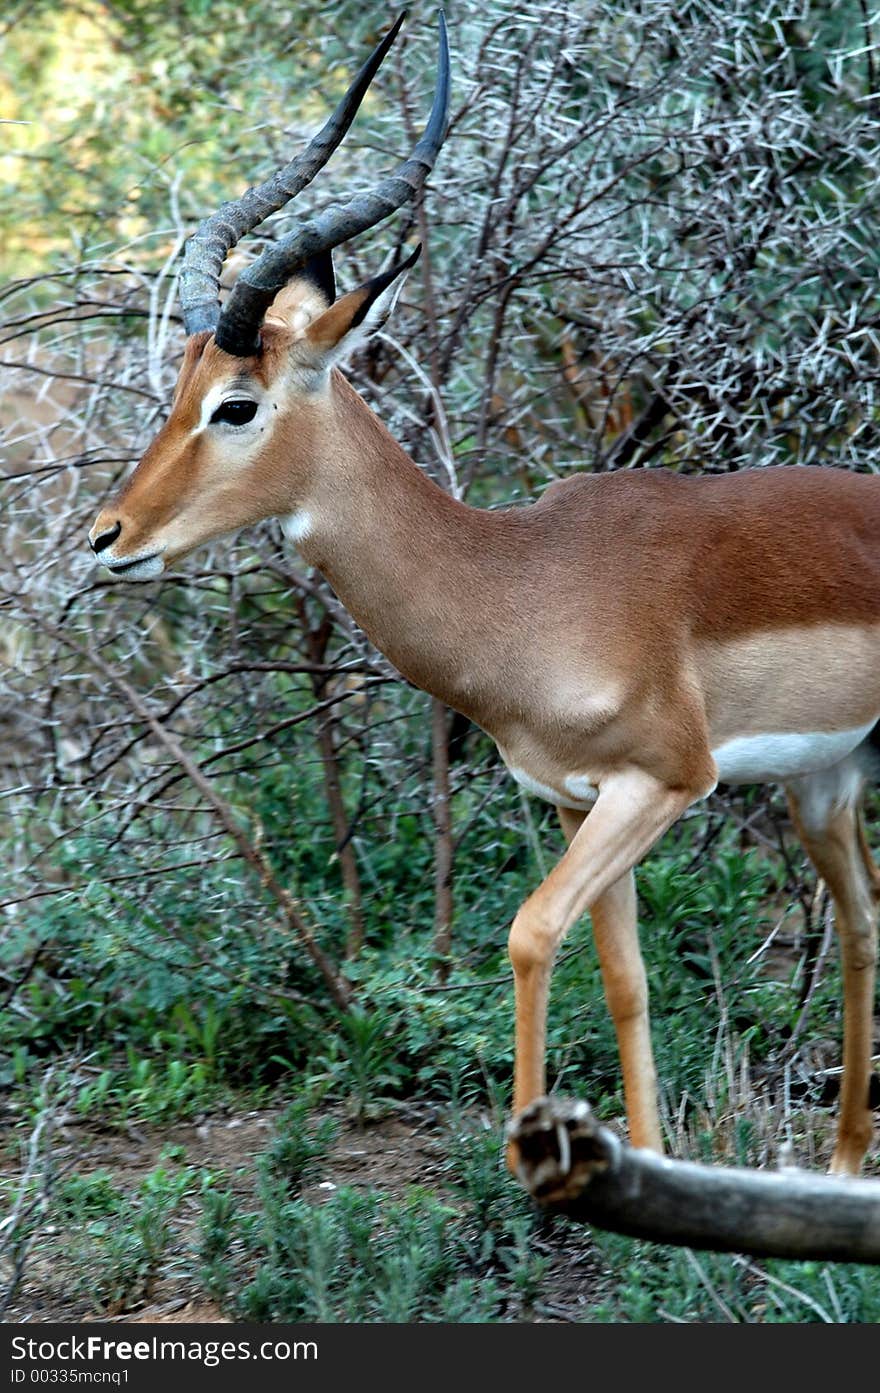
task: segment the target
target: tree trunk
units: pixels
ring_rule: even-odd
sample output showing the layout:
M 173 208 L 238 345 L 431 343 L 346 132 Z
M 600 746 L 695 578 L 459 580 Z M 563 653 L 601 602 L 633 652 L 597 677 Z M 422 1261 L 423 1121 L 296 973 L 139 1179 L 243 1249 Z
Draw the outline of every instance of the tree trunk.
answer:
M 435 906 L 434 947 L 437 960 L 437 976 L 442 983 L 447 979 L 450 965 L 452 916 L 453 912 L 453 854 L 450 807 L 449 762 L 449 731 L 446 706 L 434 698 L 432 705 L 433 799 L 432 807 L 435 833 Z
M 345 895 L 349 926 L 346 947 L 346 958 L 356 957 L 363 943 L 364 929 L 362 894 L 355 849 L 350 839 L 350 826 L 343 799 L 338 756 L 332 730 L 331 712 L 326 712 L 319 719 L 317 737 L 321 758 L 326 800 L 329 808 Z M 301 594 L 297 599 L 301 623 L 312 662 L 319 666 L 324 663 L 332 625 L 328 615 L 318 627 L 311 626 L 304 598 Z M 328 675 L 315 672 L 312 678 L 313 690 L 318 701 L 325 695 Z
M 325 793 L 330 812 L 344 889 L 349 925 L 346 947 L 346 958 L 356 957 L 363 943 L 364 927 L 361 885 L 354 847 L 349 837 L 349 823 L 342 796 L 338 758 L 330 722 L 330 713 L 326 713 L 319 721 L 318 739 L 323 769 Z

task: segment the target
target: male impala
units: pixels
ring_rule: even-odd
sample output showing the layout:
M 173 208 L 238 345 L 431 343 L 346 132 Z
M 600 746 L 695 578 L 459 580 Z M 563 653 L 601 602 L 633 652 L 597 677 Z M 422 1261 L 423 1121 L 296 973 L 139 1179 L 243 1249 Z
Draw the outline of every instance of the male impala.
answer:
M 567 929 L 589 909 L 620 1051 L 631 1140 L 637 1146 L 662 1149 L 643 965 L 638 942 L 633 868 L 674 821 L 720 782 L 782 781 L 808 854 L 833 894 L 844 966 L 844 1071 L 832 1171 L 856 1173 L 872 1138 L 869 1092 L 879 875 L 866 846 L 860 815 L 861 790 L 875 770 L 872 742 L 880 715 L 880 480 L 837 470 L 782 466 L 715 477 L 684 477 L 658 470 L 581 476 L 554 483 L 532 507 L 486 512 L 463 505 L 433 484 L 394 440 L 334 366 L 360 338 L 384 322 L 414 257 L 335 301 L 329 250 L 393 212 L 420 188 L 440 148 L 448 114 L 448 51 L 441 16 L 439 77 L 429 122 L 411 157 L 373 191 L 324 212 L 272 245 L 242 274 L 221 311 L 217 287 L 224 256 L 241 237 L 305 186 L 339 144 L 401 21 L 383 39 L 318 137 L 282 171 L 205 221 L 188 246 L 180 291 L 188 342 L 169 418 L 119 495 L 101 512 L 90 534 L 91 546 L 111 572 L 132 579 L 153 579 L 204 542 L 272 515 L 406 678 L 470 717 L 492 736 L 513 776 L 525 789 L 556 804 L 569 849 L 515 917 L 509 942 L 516 992 L 515 1110 L 544 1092 L 545 1021 L 552 961 Z

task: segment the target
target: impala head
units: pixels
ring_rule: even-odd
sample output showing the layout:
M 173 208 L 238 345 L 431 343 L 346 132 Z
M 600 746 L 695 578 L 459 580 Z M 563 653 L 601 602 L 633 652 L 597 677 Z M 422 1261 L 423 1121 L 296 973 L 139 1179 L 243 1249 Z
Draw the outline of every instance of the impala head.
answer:
M 353 120 L 362 99 L 402 23 L 402 15 L 363 66 L 332 116 L 303 152 L 265 182 L 204 220 L 188 243 L 179 287 L 187 343 L 169 417 L 119 494 L 101 511 L 88 536 L 94 553 L 113 573 L 135 580 L 152 578 L 203 543 L 273 515 L 301 517 L 317 440 L 328 428 L 330 374 L 335 363 L 386 320 L 419 249 L 384 273 L 336 301 L 331 249 L 390 215 L 418 192 L 431 168 L 445 133 L 448 109 L 449 61 L 445 24 L 441 13 L 438 77 L 432 109 L 424 133 L 409 158 L 368 193 L 330 207 L 274 243 L 240 275 L 224 307 L 218 303 L 223 259 L 242 237 L 302 190 L 329 158 Z

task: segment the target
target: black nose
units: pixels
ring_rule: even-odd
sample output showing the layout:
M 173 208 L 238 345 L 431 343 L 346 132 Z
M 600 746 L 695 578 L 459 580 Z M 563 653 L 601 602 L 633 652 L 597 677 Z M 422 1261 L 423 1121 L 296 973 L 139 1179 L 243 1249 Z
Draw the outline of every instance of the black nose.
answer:
M 114 543 L 121 533 L 121 522 L 117 521 L 111 529 L 100 534 L 94 541 L 90 541 L 91 549 L 97 554 Z

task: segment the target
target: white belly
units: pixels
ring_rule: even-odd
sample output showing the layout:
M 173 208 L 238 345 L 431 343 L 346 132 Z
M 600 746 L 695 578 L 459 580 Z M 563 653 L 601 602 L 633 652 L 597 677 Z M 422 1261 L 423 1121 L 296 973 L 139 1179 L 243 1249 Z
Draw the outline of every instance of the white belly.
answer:
M 718 781 L 732 784 L 782 782 L 831 768 L 840 762 L 864 740 L 874 725 L 874 720 L 861 728 L 835 732 L 766 734 L 735 738 L 712 751 L 718 771 Z M 525 791 L 555 805 L 579 811 L 588 811 L 598 798 L 598 789 L 583 775 L 569 774 L 553 786 L 540 782 L 523 769 L 508 764 L 510 774 Z
M 831 767 L 843 759 L 862 742 L 874 725 L 873 721 L 867 725 L 853 730 L 829 732 L 765 734 L 733 739 L 712 751 L 718 770 L 718 781 L 733 784 L 783 781 Z

